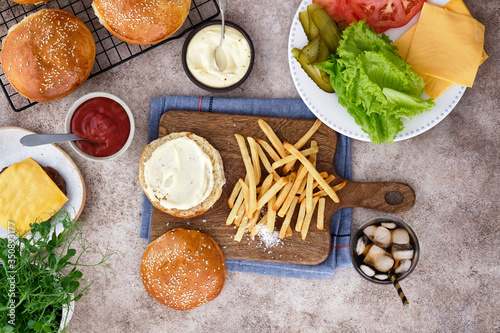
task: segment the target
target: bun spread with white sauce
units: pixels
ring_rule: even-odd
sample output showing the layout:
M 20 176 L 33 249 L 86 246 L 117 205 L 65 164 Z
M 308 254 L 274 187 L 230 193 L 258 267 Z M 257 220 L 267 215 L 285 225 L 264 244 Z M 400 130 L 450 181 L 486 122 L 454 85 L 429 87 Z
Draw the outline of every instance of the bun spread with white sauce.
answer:
M 154 206 L 164 212 L 177 217 L 189 218 L 203 213 L 215 204 L 222 192 L 222 188 L 225 183 L 225 179 L 222 159 L 218 151 L 205 139 L 193 133 L 187 132 L 177 132 L 155 140 L 145 147 L 142 153 L 139 166 L 139 180 L 144 192 Z
M 118 38 L 128 43 L 144 45 L 157 43 L 163 41 L 174 33 L 181 27 L 188 15 L 190 8 L 191 0 L 94 0 L 92 4 L 95 14 L 99 19 L 100 23 L 111 33 Z
M 161 303 L 171 308 L 179 310 L 187 310 L 197 307 L 214 299 L 220 294 L 225 283 L 226 273 L 225 259 L 222 251 L 216 242 L 209 236 L 196 230 L 180 229 L 173 229 L 150 243 L 142 258 L 141 271 L 142 281 L 146 290 L 150 295 Z
M 45 103 L 60 99 L 68 95 L 84 83 L 90 74 L 93 67 L 96 52 L 94 40 L 92 34 L 85 24 L 74 15 L 66 11 L 57 9 L 43 9 L 28 16 L 14 26 L 10 28 L 7 35 L 2 41 L 1 62 L 2 68 L 10 84 L 22 95 L 34 101 Z

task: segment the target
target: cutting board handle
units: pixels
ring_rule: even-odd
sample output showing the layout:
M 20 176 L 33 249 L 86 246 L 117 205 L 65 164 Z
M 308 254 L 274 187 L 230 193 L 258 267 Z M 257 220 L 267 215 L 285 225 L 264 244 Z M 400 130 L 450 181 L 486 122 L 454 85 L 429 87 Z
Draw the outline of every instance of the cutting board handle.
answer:
M 374 209 L 386 213 L 403 213 L 408 211 L 415 205 L 415 194 L 412 188 L 406 184 L 397 182 L 357 182 L 347 181 L 346 186 L 341 190 L 343 193 L 338 192 L 341 197 L 341 201 L 339 209 L 345 207 L 360 207 Z

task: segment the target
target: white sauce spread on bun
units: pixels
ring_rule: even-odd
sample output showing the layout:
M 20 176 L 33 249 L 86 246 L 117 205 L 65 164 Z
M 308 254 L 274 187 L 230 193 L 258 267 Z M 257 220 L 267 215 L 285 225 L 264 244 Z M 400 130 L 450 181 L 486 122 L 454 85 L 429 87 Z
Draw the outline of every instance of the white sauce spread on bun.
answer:
M 211 192 L 214 185 L 214 179 L 212 162 L 209 157 L 201 148 L 197 143 L 187 137 L 178 137 L 180 138 L 165 142 L 154 151 L 150 159 L 144 163 L 144 174 L 149 186 L 146 190 L 148 192 L 148 196 L 157 198 L 163 206 L 170 209 L 174 208 L 179 209 L 188 209 L 195 206 L 205 200 Z

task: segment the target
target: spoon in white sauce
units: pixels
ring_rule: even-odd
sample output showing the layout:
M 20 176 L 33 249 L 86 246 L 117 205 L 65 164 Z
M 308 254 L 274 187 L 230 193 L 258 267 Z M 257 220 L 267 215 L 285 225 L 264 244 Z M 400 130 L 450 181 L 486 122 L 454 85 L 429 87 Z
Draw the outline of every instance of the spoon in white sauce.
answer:
M 227 4 L 227 0 L 220 0 L 219 5 L 221 12 L 222 27 L 221 32 L 221 40 L 214 53 L 215 62 L 216 66 L 219 71 L 224 71 L 227 66 L 227 61 L 223 47 L 225 36 L 225 19 L 224 17 L 226 9 Z

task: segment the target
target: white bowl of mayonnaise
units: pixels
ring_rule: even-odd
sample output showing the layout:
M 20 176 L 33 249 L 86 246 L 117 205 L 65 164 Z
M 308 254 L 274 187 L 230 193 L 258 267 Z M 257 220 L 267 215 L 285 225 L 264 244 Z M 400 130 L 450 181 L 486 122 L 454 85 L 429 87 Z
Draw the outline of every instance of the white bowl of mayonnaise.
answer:
M 189 34 L 185 42 L 182 53 L 182 59 L 184 70 L 191 81 L 198 86 L 208 91 L 215 92 L 226 92 L 234 89 L 241 85 L 249 76 L 254 63 L 254 49 L 252 41 L 246 32 L 239 26 L 231 22 L 225 22 L 225 40 L 223 46 L 223 50 L 226 57 L 226 66 L 223 70 L 219 70 L 215 63 L 214 53 L 221 40 L 221 21 L 210 21 L 200 25 Z

